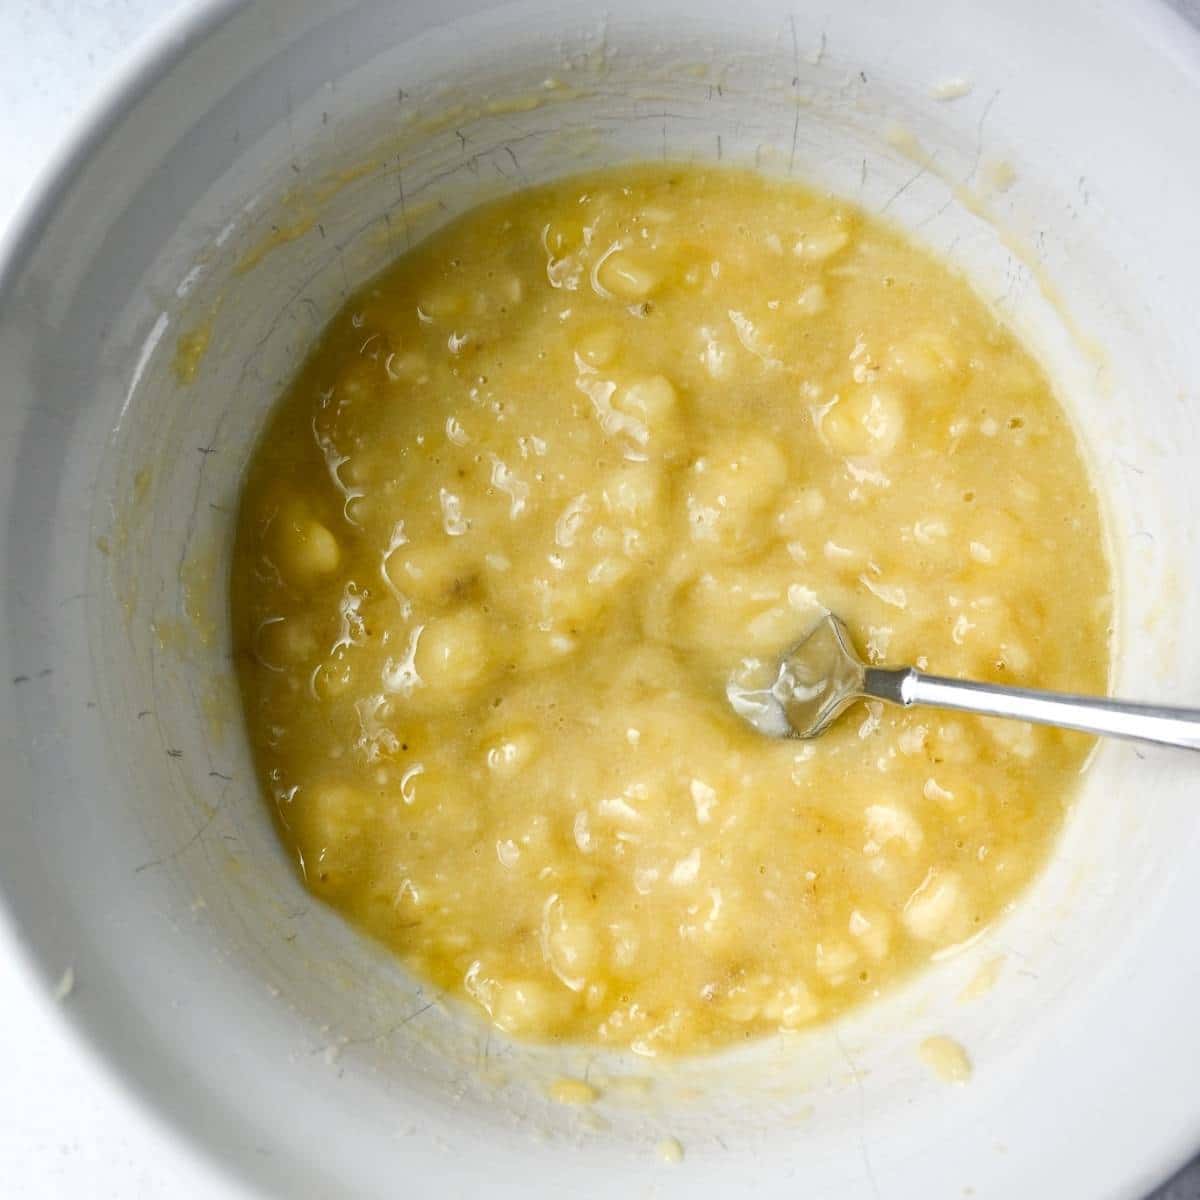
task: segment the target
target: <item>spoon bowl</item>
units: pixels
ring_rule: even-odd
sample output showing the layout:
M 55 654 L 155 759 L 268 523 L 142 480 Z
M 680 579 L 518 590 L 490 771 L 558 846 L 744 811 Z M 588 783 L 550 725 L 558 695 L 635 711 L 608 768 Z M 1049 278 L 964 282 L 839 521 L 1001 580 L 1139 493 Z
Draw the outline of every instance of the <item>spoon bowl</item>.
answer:
M 776 671 L 763 684 L 761 663 L 749 663 L 727 683 L 727 695 L 733 708 L 759 731 L 770 736 L 816 737 L 825 731 L 852 703 L 866 695 L 866 667 L 856 654 L 848 627 L 835 615 L 829 612 L 812 627 L 806 636 L 781 661 Z

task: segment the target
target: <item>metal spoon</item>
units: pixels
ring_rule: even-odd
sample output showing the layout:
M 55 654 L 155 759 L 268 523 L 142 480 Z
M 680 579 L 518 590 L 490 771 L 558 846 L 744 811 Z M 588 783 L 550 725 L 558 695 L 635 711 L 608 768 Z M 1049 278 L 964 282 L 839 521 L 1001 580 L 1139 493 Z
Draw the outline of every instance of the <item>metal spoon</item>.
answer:
M 728 683 L 726 693 L 733 708 L 763 734 L 778 737 L 814 738 L 824 732 L 855 700 L 869 697 L 905 707 L 923 705 L 1057 726 L 1093 734 L 1200 749 L 1200 710 L 1167 707 L 960 680 L 923 674 L 911 667 L 878 668 L 865 665 L 855 651 L 846 626 L 836 615 L 829 613 L 784 657 L 778 668 L 749 659 Z

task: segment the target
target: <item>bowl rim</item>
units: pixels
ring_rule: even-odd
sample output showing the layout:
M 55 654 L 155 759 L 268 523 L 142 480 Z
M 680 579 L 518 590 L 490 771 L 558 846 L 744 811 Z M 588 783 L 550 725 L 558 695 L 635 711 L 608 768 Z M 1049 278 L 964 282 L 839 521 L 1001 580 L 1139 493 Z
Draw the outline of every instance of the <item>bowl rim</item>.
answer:
M 66 130 L 58 139 L 7 223 L 0 230 L 0 298 L 4 297 L 21 273 L 42 234 L 60 206 L 67 190 L 78 178 L 95 150 L 111 135 L 127 111 L 188 54 L 195 44 L 252 4 L 254 0 L 183 0 L 180 6 L 136 39 L 120 63 L 105 75 L 66 124 Z
M 45 233 L 94 154 L 115 131 L 126 114 L 201 42 L 252 4 L 254 0 L 186 0 L 138 37 L 117 65 L 105 73 L 68 120 L 8 221 L 0 229 L 0 307 L 12 292 Z M 205 1139 L 159 1106 L 151 1090 L 107 1047 L 88 1023 L 75 1019 L 67 1007 L 51 999 L 56 983 L 0 890 L 0 961 L 32 988 L 38 1004 L 80 1068 L 114 1096 L 125 1102 L 151 1135 L 160 1139 L 214 1189 L 213 1194 L 240 1195 L 263 1194 L 261 1189 Z
M 69 193 L 93 157 L 132 109 L 203 41 L 236 16 L 254 7 L 254 0 L 186 0 L 136 39 L 118 66 L 105 74 L 57 138 L 9 220 L 0 229 L 0 304 L 9 296 Z M 210 1139 L 181 1124 L 175 1115 L 160 1109 L 151 1091 L 82 1023 L 75 1021 L 63 1006 L 50 1003 L 51 980 L 0 891 L 0 956 L 38 986 L 47 1012 L 51 1012 L 67 1038 L 86 1055 L 90 1068 L 98 1070 L 109 1086 L 120 1090 L 150 1126 L 197 1165 L 205 1168 L 227 1193 L 261 1194 L 257 1183 L 220 1155 Z M 1157 53 L 1176 55 L 1200 67 L 1200 0 L 1140 0 L 1124 9 L 1130 23 L 1152 26 Z M 1163 1172 L 1161 1183 L 1196 1157 L 1200 1162 L 1200 1146 L 1191 1141 L 1178 1144 L 1153 1165 L 1144 1163 L 1130 1170 L 1127 1183 Z

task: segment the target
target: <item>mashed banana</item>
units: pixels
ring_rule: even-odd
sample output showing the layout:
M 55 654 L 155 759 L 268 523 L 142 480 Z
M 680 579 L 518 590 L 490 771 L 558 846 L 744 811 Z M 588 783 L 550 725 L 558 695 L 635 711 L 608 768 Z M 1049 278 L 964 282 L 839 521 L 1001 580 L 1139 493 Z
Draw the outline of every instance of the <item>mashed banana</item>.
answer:
M 723 685 L 744 659 L 774 657 L 800 638 L 825 605 L 845 617 L 869 660 L 1033 685 L 1101 692 L 1107 683 L 1111 581 L 1097 505 L 1073 433 L 1039 368 L 958 276 L 885 225 L 845 203 L 748 173 L 658 165 L 614 170 L 515 195 L 460 218 L 362 289 L 335 318 L 280 404 L 253 459 L 244 491 L 232 583 L 237 660 L 250 738 L 265 792 L 309 889 L 392 947 L 414 971 L 472 1002 L 512 1035 L 603 1042 L 649 1054 L 686 1052 L 820 1021 L 867 998 L 998 917 L 1044 861 L 1075 790 L 1090 742 L 1055 730 L 864 704 L 815 744 L 764 739 L 730 712 Z

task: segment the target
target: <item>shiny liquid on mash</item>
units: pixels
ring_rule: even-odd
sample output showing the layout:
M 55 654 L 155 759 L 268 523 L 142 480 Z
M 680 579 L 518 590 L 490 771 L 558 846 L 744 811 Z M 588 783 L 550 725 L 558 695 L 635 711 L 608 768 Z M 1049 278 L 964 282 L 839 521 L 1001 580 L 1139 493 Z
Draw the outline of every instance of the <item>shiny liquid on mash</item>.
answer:
M 828 607 L 846 619 L 867 659 L 1007 682 L 1100 693 L 1108 677 L 1111 583 L 1098 507 L 1075 437 L 1041 370 L 960 277 L 886 225 L 844 202 L 745 172 L 665 165 L 612 170 L 513 195 L 457 219 L 354 295 L 325 331 L 272 417 L 245 480 L 232 581 L 237 662 L 248 728 L 263 789 L 308 889 L 390 946 L 416 974 L 475 1005 L 499 1028 L 521 1038 L 574 1040 L 674 1055 L 811 1025 L 878 994 L 944 948 L 970 939 L 1011 904 L 1048 855 L 1090 748 L 1086 738 L 1026 725 L 861 704 L 817 743 L 766 740 L 729 710 L 724 683 L 746 661 L 779 655 Z

